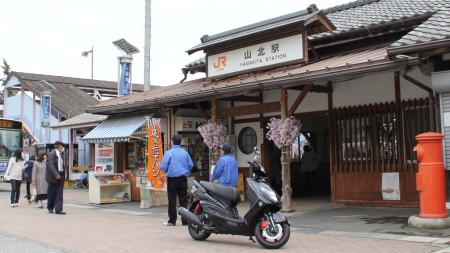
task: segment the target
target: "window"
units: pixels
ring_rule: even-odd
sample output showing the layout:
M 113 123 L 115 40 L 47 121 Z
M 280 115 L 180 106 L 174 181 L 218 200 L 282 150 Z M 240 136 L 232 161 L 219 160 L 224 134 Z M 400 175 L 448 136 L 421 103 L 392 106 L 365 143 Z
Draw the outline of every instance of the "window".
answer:
M 308 144 L 311 148 L 315 148 L 315 145 L 312 144 L 313 140 L 315 143 L 315 137 L 316 139 L 315 133 L 307 132 L 302 132 L 294 141 L 291 147 L 291 161 L 299 161 L 304 152 L 303 147 Z
M 254 129 L 250 127 L 244 127 L 240 132 L 238 136 L 238 144 L 240 151 L 244 153 L 245 154 L 250 154 L 252 153 L 254 148 L 257 144 L 257 137 L 256 133 Z

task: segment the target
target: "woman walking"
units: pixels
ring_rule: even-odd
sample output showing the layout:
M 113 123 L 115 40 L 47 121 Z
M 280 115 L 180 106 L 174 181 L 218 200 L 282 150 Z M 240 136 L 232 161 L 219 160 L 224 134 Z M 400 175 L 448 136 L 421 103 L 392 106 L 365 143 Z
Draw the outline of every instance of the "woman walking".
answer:
M 47 190 L 48 186 L 46 180 L 46 164 L 47 154 L 44 152 L 38 153 L 38 157 L 34 164 L 32 171 L 32 184 L 37 193 L 35 201 L 36 200 L 38 203 L 38 208 L 43 208 L 43 206 L 42 201 L 47 199 Z
M 5 173 L 5 178 L 9 178 L 11 183 L 11 207 L 18 207 L 18 204 L 20 196 L 20 189 L 22 181 L 22 176 L 23 172 L 26 167 L 25 162 L 25 160 L 23 156 L 23 152 L 22 148 L 17 148 L 13 157 L 10 158 L 7 169 Z

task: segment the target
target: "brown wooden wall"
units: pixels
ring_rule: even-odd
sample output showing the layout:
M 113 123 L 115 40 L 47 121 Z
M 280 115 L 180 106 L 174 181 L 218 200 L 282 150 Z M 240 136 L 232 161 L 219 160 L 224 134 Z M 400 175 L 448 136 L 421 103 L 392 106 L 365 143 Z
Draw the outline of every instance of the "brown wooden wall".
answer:
M 416 144 L 415 136 L 419 134 L 430 130 L 428 99 L 406 100 L 398 104 L 394 102 L 338 108 L 333 109 L 330 120 L 334 138 L 332 145 L 331 180 L 332 200 L 336 202 L 354 205 L 393 206 L 419 206 L 419 196 L 415 184 L 415 175 L 418 169 L 416 158 L 413 149 Z M 381 191 L 382 185 L 382 172 L 398 172 L 400 179 L 400 201 L 383 200 Z
M 401 197 L 399 201 L 391 201 L 383 200 L 381 189 L 382 172 L 365 173 L 353 172 L 335 172 L 330 176 L 334 186 L 332 190 L 332 198 L 335 202 L 350 205 L 379 206 L 417 207 L 419 204 L 419 196 L 415 184 L 415 172 L 400 172 L 400 192 Z

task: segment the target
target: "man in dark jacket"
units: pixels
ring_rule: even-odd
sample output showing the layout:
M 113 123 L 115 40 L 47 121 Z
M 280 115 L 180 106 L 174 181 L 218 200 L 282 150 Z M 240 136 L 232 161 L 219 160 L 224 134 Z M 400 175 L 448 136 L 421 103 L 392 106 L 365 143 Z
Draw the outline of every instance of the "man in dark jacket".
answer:
M 47 208 L 49 213 L 52 213 L 64 215 L 66 214 L 63 210 L 63 193 L 65 176 L 64 171 L 64 165 L 62 155 L 63 150 L 64 152 L 64 145 L 61 141 L 56 141 L 54 145 L 55 148 L 49 153 L 47 157 L 46 180 L 48 184 L 48 195 Z

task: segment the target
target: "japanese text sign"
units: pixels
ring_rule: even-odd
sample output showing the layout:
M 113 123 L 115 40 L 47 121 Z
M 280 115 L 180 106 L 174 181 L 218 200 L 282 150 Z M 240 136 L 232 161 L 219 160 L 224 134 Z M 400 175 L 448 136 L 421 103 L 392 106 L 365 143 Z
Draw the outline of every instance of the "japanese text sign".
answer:
M 149 118 L 147 132 L 148 130 L 148 147 L 147 172 L 148 170 L 147 179 L 148 179 L 147 188 L 151 189 L 160 190 L 166 190 L 166 177 L 163 171 L 159 167 L 162 160 L 163 153 L 160 124 L 160 119 L 156 118 Z

